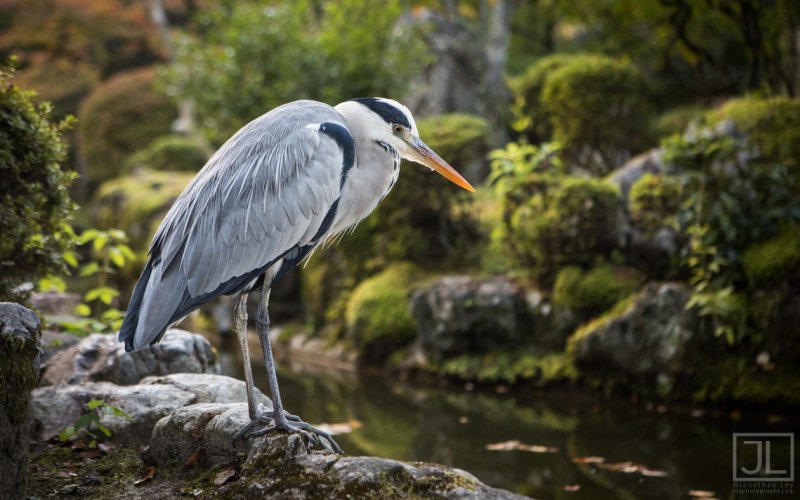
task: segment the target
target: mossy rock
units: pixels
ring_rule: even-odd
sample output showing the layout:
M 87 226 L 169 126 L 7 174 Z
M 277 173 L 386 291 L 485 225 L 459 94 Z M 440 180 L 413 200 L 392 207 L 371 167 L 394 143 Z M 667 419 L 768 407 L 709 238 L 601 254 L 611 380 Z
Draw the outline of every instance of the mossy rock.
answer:
M 555 281 L 554 292 L 554 301 L 582 313 L 590 315 L 597 314 L 608 309 L 636 290 L 641 280 L 635 272 L 621 267 L 613 267 L 607 264 L 600 264 L 587 271 L 575 266 L 569 266 L 560 270 Z
M 127 176 L 105 182 L 98 188 L 93 201 L 93 219 L 96 226 L 103 229 L 112 228 L 122 229 L 128 236 L 134 249 L 140 251 L 145 251 L 163 217 L 194 175 L 189 172 L 171 172 L 140 169 Z
M 204 145 L 201 139 L 183 135 L 167 135 L 156 139 L 146 147 L 127 159 L 127 171 L 133 168 L 142 167 L 156 170 L 197 172 L 202 168 L 212 153 L 208 147 Z
M 482 117 L 466 114 L 446 114 L 422 119 L 417 123 L 420 136 L 427 144 L 443 158 L 471 180 L 481 180 L 485 176 L 487 163 L 486 158 L 489 151 L 488 136 L 488 123 Z
M 563 155 L 571 165 L 603 175 L 620 166 L 635 153 L 642 151 L 652 142 L 647 135 L 647 125 L 652 112 L 644 79 L 632 63 L 601 56 L 595 55 L 580 57 L 560 67 L 547 77 L 541 96 L 542 108 L 553 124 L 553 138 L 564 146 Z
M 78 141 L 85 165 L 85 176 L 91 185 L 95 186 L 104 181 L 124 174 L 127 156 L 146 147 L 155 139 L 169 133 L 173 121 L 177 115 L 177 108 L 170 98 L 155 89 L 155 69 L 144 68 L 118 74 L 95 89 L 82 103 L 79 110 Z
M 568 265 L 591 266 L 600 256 L 609 255 L 618 245 L 620 226 L 620 194 L 617 187 L 604 180 L 573 176 L 558 176 L 546 178 L 533 175 L 516 183 L 505 195 L 503 202 L 503 226 L 492 234 L 510 254 L 514 263 L 528 270 L 544 284 L 551 284 L 559 268 Z
M 712 124 L 727 120 L 731 120 L 738 129 L 746 134 L 751 142 L 756 146 L 765 159 L 773 161 L 786 162 L 796 167 L 800 162 L 800 100 L 787 97 L 760 98 L 755 97 L 744 97 L 728 101 L 725 105 L 709 114 L 709 120 Z
M 565 353 L 543 353 L 528 349 L 519 349 L 512 352 L 494 352 L 483 354 L 467 354 L 448 359 L 426 369 L 439 373 L 457 377 L 463 380 L 473 380 L 483 383 L 503 383 L 508 384 L 523 383 L 537 387 L 542 387 L 554 385 L 572 384 L 578 380 L 578 373 L 571 356 Z
M 794 225 L 786 225 L 778 235 L 769 240 L 752 245 L 745 250 L 742 259 L 743 267 L 749 282 L 755 286 L 761 286 L 784 280 L 800 271 L 800 226 Z
M 632 185 L 629 197 L 629 207 L 631 219 L 637 227 L 650 237 L 660 228 L 673 225 L 674 221 L 682 200 L 682 194 L 681 180 L 676 177 L 664 175 L 657 175 L 646 173 Z
M 390 266 L 380 273 L 359 283 L 349 298 L 346 309 L 346 321 L 348 338 L 361 353 L 360 358 L 364 363 L 379 363 L 386 360 L 394 351 L 410 343 L 415 337 L 415 326 L 409 303 L 411 288 L 419 273 L 412 264 L 401 263 Z

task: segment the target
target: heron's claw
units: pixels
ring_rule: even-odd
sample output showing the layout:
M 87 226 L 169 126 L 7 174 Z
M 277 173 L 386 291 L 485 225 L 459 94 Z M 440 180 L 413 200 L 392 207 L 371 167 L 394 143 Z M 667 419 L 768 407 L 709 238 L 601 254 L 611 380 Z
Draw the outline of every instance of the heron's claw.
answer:
M 294 433 L 302 435 L 305 439 L 311 442 L 316 443 L 334 453 L 342 454 L 343 450 L 335 441 L 330 434 L 303 421 L 297 416 L 284 411 L 283 418 L 274 419 L 274 411 L 265 411 L 252 420 L 241 430 L 237 434 L 234 438 L 234 443 L 242 438 L 259 437 L 280 430 L 290 433 Z

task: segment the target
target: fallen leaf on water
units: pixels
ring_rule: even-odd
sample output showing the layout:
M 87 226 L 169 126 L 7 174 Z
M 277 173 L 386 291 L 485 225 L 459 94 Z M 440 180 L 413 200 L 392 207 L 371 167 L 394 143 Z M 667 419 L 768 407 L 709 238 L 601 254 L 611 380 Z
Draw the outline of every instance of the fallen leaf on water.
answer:
M 335 435 L 349 433 L 353 431 L 362 427 L 362 422 L 355 420 L 351 420 L 347 422 L 327 424 L 327 423 L 320 424 L 315 427 L 331 435 Z
M 573 457 L 572 460 L 573 463 L 592 464 L 597 464 L 605 462 L 605 458 L 597 456 L 587 456 L 585 457 Z
M 710 498 L 715 496 L 715 493 L 711 491 L 705 490 L 691 490 L 687 493 L 691 496 L 697 498 Z
M 156 466 L 151 466 L 146 469 L 142 475 L 138 479 L 134 481 L 134 485 L 138 485 L 143 483 L 149 480 L 153 479 L 156 473 Z
M 515 450 L 526 451 L 534 453 L 554 453 L 558 452 L 558 448 L 538 445 L 532 445 L 524 444 L 517 440 L 510 440 L 508 441 L 486 445 L 486 450 L 497 451 L 508 451 Z
M 224 484 L 228 481 L 235 476 L 236 472 L 234 468 L 229 468 L 222 471 L 215 476 L 214 483 L 215 486 L 220 486 Z
M 611 463 L 597 463 L 598 467 L 606 470 L 631 474 L 635 473 L 647 477 L 665 477 L 668 475 L 666 471 L 651 469 L 643 465 L 633 463 L 634 462 L 629 462 Z
M 580 486 L 579 484 L 575 484 L 573 485 L 568 485 L 564 486 L 563 490 L 566 492 L 575 492 L 580 490 Z

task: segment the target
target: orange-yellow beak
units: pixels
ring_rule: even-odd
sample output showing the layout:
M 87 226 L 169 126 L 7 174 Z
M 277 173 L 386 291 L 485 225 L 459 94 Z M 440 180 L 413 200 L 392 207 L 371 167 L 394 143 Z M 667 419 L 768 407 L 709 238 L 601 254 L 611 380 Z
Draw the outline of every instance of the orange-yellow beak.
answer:
M 414 138 L 412 144 L 414 155 L 414 161 L 431 168 L 450 181 L 463 188 L 471 192 L 476 192 L 472 185 L 465 179 L 451 166 L 421 140 L 418 138 Z

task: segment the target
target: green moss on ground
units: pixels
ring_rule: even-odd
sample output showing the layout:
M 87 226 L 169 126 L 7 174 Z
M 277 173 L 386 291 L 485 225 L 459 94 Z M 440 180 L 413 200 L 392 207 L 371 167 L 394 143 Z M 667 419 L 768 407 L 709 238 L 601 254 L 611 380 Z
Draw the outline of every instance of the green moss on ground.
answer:
M 396 350 L 410 343 L 415 337 L 415 325 L 411 312 L 409 303 L 411 287 L 419 276 L 419 272 L 412 264 L 403 263 L 393 265 L 382 272 L 360 283 L 348 300 L 346 312 L 347 337 L 361 353 L 361 360 L 368 363 L 376 363 L 384 361 Z
M 565 306 L 586 314 L 596 314 L 606 310 L 637 289 L 641 281 L 639 277 L 633 272 L 622 268 L 615 268 L 607 264 L 600 264 L 587 271 L 575 266 L 569 266 L 560 270 L 555 281 L 554 292 L 554 301 Z
M 572 383 L 578 379 L 578 373 L 569 355 L 565 353 L 554 353 L 544 354 L 519 351 L 510 352 L 496 352 L 479 355 L 471 354 L 454 357 L 429 368 L 438 373 L 458 377 L 462 379 L 488 383 L 504 383 L 511 384 L 524 382 L 538 387 L 542 387 L 553 384 Z
M 785 363 L 768 372 L 759 369 L 751 359 L 730 356 L 698 365 L 688 390 L 684 390 L 682 394 L 698 402 L 755 404 L 754 405 L 800 406 L 800 374 L 795 366 Z
M 800 270 L 800 226 L 794 225 L 786 225 L 778 235 L 769 240 L 752 245 L 745 250 L 742 260 L 745 273 L 751 284 L 758 286 L 785 279 Z

